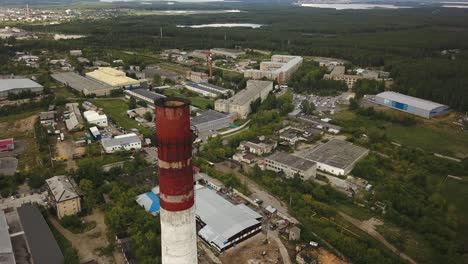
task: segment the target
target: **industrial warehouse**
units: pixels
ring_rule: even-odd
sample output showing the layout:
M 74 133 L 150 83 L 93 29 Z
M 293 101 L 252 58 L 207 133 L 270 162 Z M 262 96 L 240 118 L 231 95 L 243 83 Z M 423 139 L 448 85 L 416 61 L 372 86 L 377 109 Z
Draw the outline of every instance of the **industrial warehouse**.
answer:
M 206 82 L 200 82 L 198 83 L 189 82 L 185 83 L 185 88 L 189 90 L 199 94 L 203 96 L 215 98 L 216 97 L 224 95 L 229 95 L 231 91 L 231 90 L 211 84 Z
M 89 95 L 104 96 L 109 95 L 111 91 L 115 89 L 114 87 L 101 83 L 89 78 L 84 77 L 76 73 L 70 72 L 64 72 L 62 73 L 55 73 L 51 75 L 54 80 L 62 84 L 71 88 L 76 91 L 85 95 Z
M 43 92 L 43 86 L 29 79 L 1 79 L 0 82 L 0 98 L 4 98 L 8 97 L 8 94 L 18 94 L 26 92 L 29 92 L 33 94 L 38 94 Z
M 221 252 L 250 237 L 261 231 L 261 220 L 262 216 L 242 203 L 235 205 L 225 199 L 210 188 L 199 185 L 195 185 L 195 196 L 197 228 L 198 234 L 203 240 L 212 246 L 219 252 Z M 145 210 L 154 215 L 158 214 L 160 210 L 159 187 L 155 187 L 149 192 L 139 195 L 136 200 L 139 205 L 145 208 Z
M 165 98 L 167 96 L 160 94 L 144 89 L 138 88 L 139 89 L 125 90 L 124 92 L 126 96 L 126 97 L 130 98 L 131 97 L 135 98 L 138 101 L 143 101 L 152 106 L 154 106 L 154 102 L 159 99 Z
M 271 57 L 271 61 L 263 62 L 260 63 L 260 69 L 258 70 L 251 69 L 244 72 L 244 78 L 261 79 L 266 78 L 270 80 L 275 80 L 280 84 L 284 84 L 288 82 L 291 77 L 298 69 L 302 64 L 303 58 L 299 56 L 279 55 L 274 55 Z
M 326 143 L 307 151 L 301 156 L 306 159 L 313 161 L 317 163 L 317 169 L 336 175 L 346 175 L 353 169 L 355 164 L 369 153 L 369 150 L 355 145 L 350 142 L 334 139 L 332 139 Z
M 449 106 L 444 105 L 437 103 L 414 97 L 390 91 L 386 91 L 376 95 L 375 100 L 376 103 L 382 105 L 408 113 L 429 119 L 433 117 L 445 114 L 449 112 Z
M 126 76 L 125 72 L 120 71 L 109 67 L 100 67 L 96 70 L 91 72 L 86 73 L 86 76 L 102 84 L 107 85 L 113 87 L 113 89 L 123 88 L 140 87 L 140 81 L 131 78 Z
M 126 150 L 128 151 L 141 149 L 141 141 L 139 137 L 134 133 L 130 133 L 124 135 L 116 136 L 113 138 L 102 138 L 101 143 L 103 148 L 106 153 L 113 153 L 117 151 Z

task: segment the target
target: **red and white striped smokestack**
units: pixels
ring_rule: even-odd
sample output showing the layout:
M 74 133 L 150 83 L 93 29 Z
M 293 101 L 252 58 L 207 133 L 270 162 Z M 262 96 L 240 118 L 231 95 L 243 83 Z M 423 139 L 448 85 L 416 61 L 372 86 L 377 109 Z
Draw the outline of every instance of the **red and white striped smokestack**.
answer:
M 160 208 L 161 232 L 162 258 L 162 264 L 197 264 L 197 242 L 195 218 L 194 193 L 192 163 L 192 133 L 190 127 L 190 113 L 189 104 L 182 99 L 167 98 L 156 102 L 156 135 L 158 146 L 158 163 L 161 210 Z

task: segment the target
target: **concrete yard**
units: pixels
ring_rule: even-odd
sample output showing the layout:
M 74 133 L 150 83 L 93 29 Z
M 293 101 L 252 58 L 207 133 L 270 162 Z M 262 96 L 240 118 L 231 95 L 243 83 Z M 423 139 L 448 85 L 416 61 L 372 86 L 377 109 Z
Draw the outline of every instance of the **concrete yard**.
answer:
M 17 169 L 18 164 L 18 160 L 15 158 L 10 158 L 6 157 L 8 158 L 0 158 L 0 175 L 5 175 L 9 176 L 14 175 Z

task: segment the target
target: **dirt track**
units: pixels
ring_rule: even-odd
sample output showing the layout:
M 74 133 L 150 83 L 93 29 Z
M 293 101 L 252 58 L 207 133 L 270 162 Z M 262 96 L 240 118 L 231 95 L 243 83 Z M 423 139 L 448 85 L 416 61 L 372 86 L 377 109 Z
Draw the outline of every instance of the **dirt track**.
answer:
M 361 221 L 350 216 L 344 213 L 340 212 L 339 214 L 346 220 L 366 233 L 386 246 L 388 249 L 401 258 L 413 264 L 416 264 L 417 262 L 399 250 L 392 244 L 385 239 L 382 235 L 375 230 L 375 226 L 383 224 L 383 222 L 377 219 L 373 218 L 366 221 Z
M 104 256 L 100 256 L 96 253 L 96 249 L 110 245 L 106 238 L 107 228 L 104 222 L 104 215 L 102 211 L 98 210 L 94 210 L 93 214 L 83 218 L 87 221 L 92 221 L 96 222 L 96 227 L 93 229 L 84 233 L 78 234 L 74 234 L 61 226 L 55 218 L 49 218 L 50 221 L 58 231 L 70 241 L 75 249 L 77 249 L 80 259 L 83 262 L 89 261 L 94 259 L 100 264 L 108 264 L 112 263 L 121 264 L 125 263 L 124 259 L 120 251 L 115 251 L 113 257 Z

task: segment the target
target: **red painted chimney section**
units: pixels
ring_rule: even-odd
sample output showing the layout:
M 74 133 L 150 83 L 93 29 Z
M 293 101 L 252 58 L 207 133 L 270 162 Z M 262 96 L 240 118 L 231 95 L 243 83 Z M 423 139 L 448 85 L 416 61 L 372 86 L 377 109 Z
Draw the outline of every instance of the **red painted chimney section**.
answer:
M 162 208 L 168 211 L 182 211 L 191 208 L 194 204 L 193 172 L 192 169 L 192 135 L 190 121 L 190 110 L 188 102 L 182 99 L 174 98 L 166 98 L 156 103 L 156 134 L 158 149 L 158 164 L 160 195 L 160 203 Z

